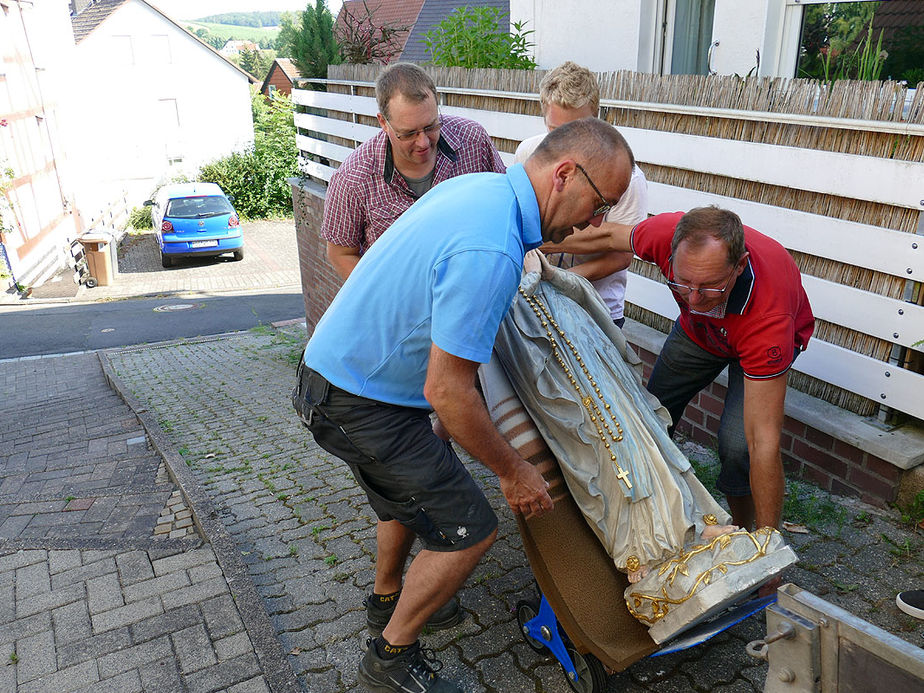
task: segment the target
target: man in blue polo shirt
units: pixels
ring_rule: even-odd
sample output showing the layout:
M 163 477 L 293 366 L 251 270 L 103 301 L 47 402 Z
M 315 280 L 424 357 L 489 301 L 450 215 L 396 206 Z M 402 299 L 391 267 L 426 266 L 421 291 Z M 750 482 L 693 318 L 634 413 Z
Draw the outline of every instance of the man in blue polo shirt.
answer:
M 306 348 L 292 401 L 319 445 L 347 462 L 378 518 L 376 573 L 373 595 L 367 601 L 367 620 L 373 633 L 382 627 L 381 635 L 371 640 L 359 666 L 359 681 L 377 691 L 461 691 L 458 685 L 438 677 L 416 640 L 424 626 L 444 627 L 460 620 L 454 595 L 496 538 L 497 519 L 481 491 L 447 442 L 433 434 L 428 414 L 434 410 L 454 440 L 498 475 L 502 492 L 513 511 L 525 514 L 546 512 L 553 506 L 540 473 L 516 453 L 495 428 L 474 384 L 478 365 L 489 360 L 499 323 L 508 310 L 520 280 L 524 253 L 547 241 L 560 241 L 575 229 L 597 224 L 628 187 L 634 160 L 629 147 L 615 129 L 596 118 L 571 122 L 550 134 L 523 165 L 515 165 L 504 174 L 476 173 L 448 180 L 425 195 L 393 224 L 362 258 L 318 324 Z M 424 544 L 404 574 L 404 564 L 415 536 Z

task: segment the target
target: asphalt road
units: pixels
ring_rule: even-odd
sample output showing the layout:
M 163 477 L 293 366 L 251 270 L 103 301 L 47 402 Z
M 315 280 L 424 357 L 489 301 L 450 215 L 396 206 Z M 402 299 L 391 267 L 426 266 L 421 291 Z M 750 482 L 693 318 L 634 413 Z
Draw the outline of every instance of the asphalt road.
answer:
M 244 330 L 263 324 L 304 316 L 304 304 L 299 287 L 286 287 L 265 292 L 229 295 L 135 299 L 111 302 L 70 304 L 43 304 L 35 307 L 17 306 L 0 309 L 0 359 L 37 355 L 60 354 L 155 342 Z

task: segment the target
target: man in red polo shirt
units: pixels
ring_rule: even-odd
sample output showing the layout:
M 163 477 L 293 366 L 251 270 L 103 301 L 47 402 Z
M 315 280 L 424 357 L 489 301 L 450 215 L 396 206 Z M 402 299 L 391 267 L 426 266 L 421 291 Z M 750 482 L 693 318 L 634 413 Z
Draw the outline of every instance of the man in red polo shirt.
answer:
M 815 321 L 794 260 L 778 242 L 743 224 L 735 213 L 715 207 L 702 207 L 683 213 L 659 214 L 633 227 L 607 223 L 594 233 L 608 236 L 613 250 L 631 250 L 642 259 L 655 263 L 666 278 L 681 312 L 662 349 L 647 386 L 669 410 L 676 425 L 693 396 L 712 382 L 727 365 L 729 369 L 728 388 L 719 431 L 719 454 L 721 469 L 716 485 L 726 496 L 735 525 L 745 528 L 780 525 L 784 483 L 780 446 L 787 374 L 797 355 L 807 346 Z

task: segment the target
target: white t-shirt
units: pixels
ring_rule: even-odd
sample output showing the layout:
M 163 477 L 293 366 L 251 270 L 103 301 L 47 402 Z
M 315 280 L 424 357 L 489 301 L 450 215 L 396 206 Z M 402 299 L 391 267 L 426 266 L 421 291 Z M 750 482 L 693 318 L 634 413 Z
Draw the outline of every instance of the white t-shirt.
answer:
M 605 221 L 634 226 L 648 217 L 648 198 L 647 181 L 641 169 L 636 165 L 633 169 L 629 186 L 619 201 L 606 215 Z M 623 318 L 625 290 L 628 271 L 622 270 L 591 282 L 609 308 L 613 321 Z M 549 255 L 550 262 L 559 267 L 567 269 L 593 258 L 595 255 L 575 255 L 568 253 Z M 522 141 L 516 150 L 515 159 L 518 164 L 526 161 L 546 135 L 540 134 Z

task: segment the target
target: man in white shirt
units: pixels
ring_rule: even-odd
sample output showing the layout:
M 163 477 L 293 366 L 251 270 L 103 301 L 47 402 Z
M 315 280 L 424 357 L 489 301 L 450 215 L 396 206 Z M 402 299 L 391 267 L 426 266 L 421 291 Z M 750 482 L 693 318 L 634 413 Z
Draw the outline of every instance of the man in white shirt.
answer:
M 577 231 L 559 244 L 545 244 L 540 249 L 551 254 L 549 258 L 552 264 L 572 271 L 590 280 L 609 308 L 614 323 L 621 328 L 624 323 L 624 299 L 628 267 L 633 257 L 632 253 L 610 250 L 608 239 L 597 232 Z M 548 133 L 565 123 L 586 117 L 597 117 L 599 112 L 599 88 L 595 76 L 586 68 L 568 61 L 550 71 L 540 83 L 540 104 Z M 648 205 L 647 182 L 643 173 L 637 165 L 633 168 L 630 185 L 619 201 L 607 214 L 605 221 L 634 226 L 647 217 Z M 522 141 L 515 153 L 516 163 L 522 163 L 529 157 L 547 133 L 543 133 Z

